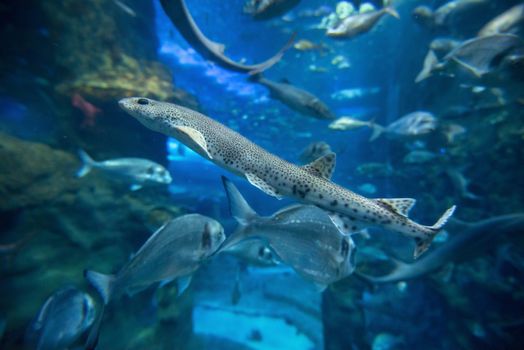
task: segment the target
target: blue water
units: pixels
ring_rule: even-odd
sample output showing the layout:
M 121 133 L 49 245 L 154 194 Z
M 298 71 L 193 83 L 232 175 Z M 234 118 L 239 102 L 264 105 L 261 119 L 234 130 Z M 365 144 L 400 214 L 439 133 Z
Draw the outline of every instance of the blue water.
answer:
M 329 349 L 521 349 L 523 344 L 524 218 L 524 114 L 523 14 L 506 30 L 517 38 L 514 45 L 491 58 L 485 76 L 478 78 L 456 63 L 462 58 L 474 66 L 501 42 L 449 60 L 437 51 L 437 57 L 447 68 L 415 84 L 433 38 L 454 38 L 458 43 L 480 39 L 476 34 L 489 20 L 520 3 L 514 0 L 455 0 L 456 6 L 471 5 L 447 18 L 445 24 L 425 26 L 413 12 L 418 5 L 439 9 L 447 0 L 390 0 L 400 19 L 386 14 L 367 32 L 347 40 L 332 39 L 319 24 L 346 3 L 328 0 L 304 0 L 284 15 L 258 21 L 241 12 L 246 1 L 185 0 L 198 28 L 211 40 L 225 44 L 225 54 L 234 61 L 251 64 L 265 60 L 279 50 L 295 32 L 295 45 L 312 43 L 313 50 L 290 47 L 279 62 L 262 74 L 265 78 L 304 89 L 323 102 L 337 118 L 350 117 L 367 125 L 340 132 L 329 127 L 333 120 L 318 120 L 289 107 L 243 73 L 234 72 L 205 59 L 184 39 L 157 0 L 29 1 L 25 4 L 0 4 L 0 35 L 4 43 L 0 63 L 0 275 L 0 349 L 78 349 L 98 338 L 97 349 Z M 326 286 L 307 278 L 308 273 L 268 248 L 280 263 L 267 267 L 219 250 L 198 263 L 184 292 L 182 275 L 137 285 L 103 306 L 99 285 L 83 278 L 85 269 L 113 275 L 129 262 L 142 257 L 140 249 L 166 221 L 196 212 L 217 220 L 229 237 L 244 223 L 229 207 L 222 179 L 229 178 L 258 215 L 269 217 L 286 206 L 298 204 L 295 198 L 276 199 L 236 175 L 207 160 L 179 140 L 148 129 L 117 106 L 121 98 L 140 95 L 155 100 L 165 99 L 170 83 L 178 92 L 171 100 L 189 106 L 232 129 L 273 154 L 299 166 L 304 149 L 315 142 L 326 142 L 337 156 L 332 182 L 368 198 L 412 198 L 417 201 L 408 218 L 424 225 L 433 225 L 446 209 L 456 204 L 455 214 L 418 261 L 413 259 L 414 240 L 376 224 L 350 238 L 356 243 L 354 272 Z M 95 163 L 88 175 L 78 178 L 80 148 L 97 161 L 137 157 L 156 162 L 172 174 L 170 184 L 146 183 Z M 399 135 L 386 126 L 417 110 L 432 114 L 436 126 L 425 135 Z M 360 275 L 379 276 L 437 261 L 436 268 L 386 284 L 367 280 Z M 303 252 L 303 264 L 330 245 L 319 235 L 306 245 L 295 239 L 285 250 Z M 176 245 L 145 276 L 152 276 L 168 262 L 201 254 Z M 58 300 L 65 285 L 79 288 L 76 300 Z M 99 335 L 91 315 L 96 311 L 101 320 Z M 384 132 L 375 140 L 369 140 L 375 127 Z M 431 157 L 406 162 L 407 154 Z M 63 347 L 55 344 L 68 334 L 73 334 Z M 387 1 L 371 1 L 378 10 Z M 208 225 L 197 234 L 209 234 Z M 211 244 L 207 235 L 201 247 Z

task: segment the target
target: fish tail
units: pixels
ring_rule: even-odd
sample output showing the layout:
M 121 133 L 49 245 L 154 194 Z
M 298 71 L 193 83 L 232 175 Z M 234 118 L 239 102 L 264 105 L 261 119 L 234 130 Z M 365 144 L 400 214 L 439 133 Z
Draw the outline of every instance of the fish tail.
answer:
M 105 305 L 107 305 L 109 301 L 111 294 L 112 288 L 114 283 L 115 277 L 114 275 L 108 275 L 89 270 L 84 270 L 84 276 L 89 282 L 97 291 L 100 295 L 103 300 Z
M 78 153 L 80 158 L 82 162 L 82 166 L 77 172 L 77 177 L 82 177 L 88 174 L 89 173 L 96 162 L 83 150 L 79 150 Z
M 372 134 L 369 140 L 371 142 L 375 140 L 381 136 L 385 130 L 385 128 L 378 124 L 374 122 L 370 122 L 370 126 L 372 129 Z
M 392 7 L 386 7 L 384 10 L 384 12 L 388 14 L 397 19 L 400 19 L 400 16 L 396 9 L 395 9 Z
M 95 350 L 97 347 L 99 339 L 101 325 L 105 310 L 105 303 L 101 308 L 97 317 L 96 320 L 92 326 L 85 344 L 83 349 L 86 350 Z
M 286 51 L 291 47 L 294 41 L 297 34 L 298 33 L 294 32 L 286 44 L 273 56 L 259 65 L 257 65 L 258 67 L 249 72 L 250 75 L 254 75 L 262 72 L 266 70 L 271 67 L 278 62 L 279 62 L 285 52 Z
M 428 230 L 428 234 L 424 237 L 415 237 L 415 242 L 416 246 L 414 252 L 414 258 L 416 259 L 428 249 L 435 236 L 441 231 L 443 227 L 449 219 L 453 214 L 457 206 L 453 206 L 448 209 L 443 214 L 434 225 L 430 226 L 423 226 Z
M 417 76 L 415 80 L 415 84 L 430 77 L 437 66 L 439 62 L 437 57 L 433 50 L 429 50 L 424 60 L 423 67 L 421 71 Z

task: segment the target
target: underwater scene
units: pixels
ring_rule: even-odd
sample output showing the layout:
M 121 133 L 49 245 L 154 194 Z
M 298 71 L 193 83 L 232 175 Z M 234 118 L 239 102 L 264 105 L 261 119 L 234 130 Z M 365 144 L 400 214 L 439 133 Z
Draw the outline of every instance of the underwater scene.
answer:
M 270 350 L 524 349 L 524 2 L 512 0 L 67 0 L 1 1 L 0 6 L 0 261 L 0 349 L 85 349 Z

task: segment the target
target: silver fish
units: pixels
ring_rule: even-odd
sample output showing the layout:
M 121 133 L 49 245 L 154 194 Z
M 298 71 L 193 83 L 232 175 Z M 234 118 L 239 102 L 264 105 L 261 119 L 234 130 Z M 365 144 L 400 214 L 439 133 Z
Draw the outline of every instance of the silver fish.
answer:
M 464 42 L 446 55 L 440 63 L 437 57 L 430 49 L 424 61 L 423 68 L 414 81 L 419 82 L 429 77 L 436 72 L 448 72 L 451 68 L 451 62 L 455 63 L 478 78 L 496 69 L 503 61 L 504 57 L 523 44 L 522 40 L 518 37 L 512 34 L 495 34 L 493 35 L 470 39 Z
M 517 34 L 521 31 L 524 24 L 524 3 L 516 5 L 493 19 L 489 22 L 479 31 L 478 36 L 480 37 L 487 36 L 495 34 L 506 33 Z
M 190 276 L 200 265 L 206 259 L 213 254 L 225 239 L 223 228 L 217 221 L 199 214 L 189 214 L 171 220 L 156 231 L 121 269 L 116 275 L 106 275 L 89 270 L 85 271 L 85 276 L 100 294 L 105 304 L 126 292 L 131 294 L 147 287 L 156 282 L 171 280 L 178 278 Z
M 86 293 L 81 291 L 71 286 L 60 289 L 48 298 L 35 317 L 27 329 L 25 337 L 25 342 L 28 348 L 42 350 L 53 350 L 69 348 L 93 323 L 95 319 L 95 304 L 92 298 Z
M 373 28 L 383 15 L 388 14 L 398 19 L 400 18 L 398 12 L 394 9 L 390 7 L 386 7 L 380 10 L 367 12 L 349 16 L 343 19 L 336 27 L 327 29 L 326 34 L 328 36 L 337 39 L 349 39 L 367 32 Z
M 373 121 L 375 120 L 364 121 L 357 119 L 351 117 L 343 116 L 330 123 L 328 127 L 334 130 L 340 130 L 342 131 L 351 130 L 363 127 L 368 127 L 373 131 L 369 141 L 375 140 L 384 130 L 384 128 Z
M 374 284 L 393 283 L 419 278 L 436 271 L 440 268 L 449 263 L 466 261 L 482 254 L 490 250 L 494 251 L 495 246 L 506 240 L 504 238 L 517 240 L 522 239 L 521 235 L 524 230 L 524 213 L 519 213 L 507 215 L 499 216 L 473 223 L 459 223 L 458 228 L 463 232 L 458 232 L 453 238 L 415 262 L 410 264 L 401 261 L 393 260 L 396 265 L 395 269 L 386 275 L 376 277 L 357 272 L 357 275 Z
M 308 145 L 302 152 L 299 157 L 300 162 L 304 164 L 311 162 L 315 160 L 332 152 L 330 146 L 326 142 L 321 141 L 315 142 Z
M 85 151 L 80 150 L 79 155 L 84 165 L 77 172 L 77 177 L 82 177 L 88 174 L 94 168 L 99 169 L 111 176 L 125 181 L 131 184 L 131 190 L 137 190 L 141 188 L 145 185 L 154 184 L 168 184 L 172 182 L 172 178 L 169 172 L 161 165 L 149 160 L 140 158 L 120 158 L 107 160 L 98 162 L 93 160 Z
M 259 74 L 251 77 L 251 80 L 263 85 L 269 89 L 271 97 L 277 99 L 292 109 L 305 115 L 320 119 L 334 119 L 334 115 L 325 104 L 317 97 L 307 91 L 292 85 L 288 82 L 280 83 L 264 78 Z
M 460 18 L 465 14 L 470 13 L 476 9 L 489 4 L 489 0 L 452 0 L 437 8 L 434 12 L 429 6 L 419 6 L 414 9 L 412 15 L 418 22 L 427 27 L 438 27 L 436 28 L 448 27 L 457 23 L 460 22 Z
M 174 137 L 207 159 L 224 168 L 247 179 L 251 184 L 268 194 L 277 198 L 289 196 L 306 203 L 315 205 L 329 211 L 331 217 L 338 227 L 346 233 L 355 232 L 369 226 L 378 226 L 413 237 L 416 243 L 415 258 L 423 253 L 454 211 L 454 206 L 448 209 L 434 225 L 426 226 L 409 219 L 407 214 L 415 203 L 415 199 L 403 198 L 382 198 L 370 199 L 337 185 L 330 180 L 335 164 L 335 154 L 331 153 L 304 166 L 300 167 L 290 163 L 270 153 L 229 128 L 195 111 L 174 104 L 156 101 L 141 97 L 120 99 L 119 106 L 148 128 Z
M 449 38 L 437 38 L 433 40 L 432 40 L 430 44 L 430 49 L 434 51 L 436 54 L 444 56 L 457 47 L 461 44 L 461 42 L 457 40 Z
M 355 246 L 350 236 L 345 235 L 335 226 L 327 213 L 318 207 L 306 205 L 294 205 L 283 209 L 268 217 L 261 217 L 252 209 L 235 186 L 229 180 L 222 178 L 227 195 L 232 216 L 239 222 L 239 227 L 226 241 L 222 249 L 227 249 L 247 239 L 259 239 L 267 242 L 269 246 L 277 255 L 283 263 L 288 265 L 304 278 L 313 282 L 322 288 L 351 274 L 354 269 L 353 259 Z
M 413 150 L 404 156 L 403 161 L 404 163 L 409 164 L 420 164 L 429 162 L 433 160 L 438 156 L 434 153 L 429 151 L 423 150 Z
M 438 122 L 436 118 L 430 112 L 422 111 L 415 111 L 404 116 L 388 125 L 384 130 L 388 135 L 396 137 L 418 137 L 426 135 L 436 130 Z
M 243 9 L 244 13 L 251 15 L 254 19 L 259 20 L 265 20 L 269 19 L 283 15 L 297 5 L 301 0 L 248 0 L 245 4 Z

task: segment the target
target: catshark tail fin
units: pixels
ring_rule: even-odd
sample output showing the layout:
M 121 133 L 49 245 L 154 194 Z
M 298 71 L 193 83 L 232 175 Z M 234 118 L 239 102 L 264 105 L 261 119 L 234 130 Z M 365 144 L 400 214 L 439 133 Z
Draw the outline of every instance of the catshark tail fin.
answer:
M 96 162 L 83 150 L 79 150 L 78 153 L 80 158 L 82 162 L 83 163 L 81 168 L 77 171 L 77 177 L 82 177 L 88 174 L 89 173 Z
M 444 212 L 444 213 L 434 225 L 430 226 L 425 226 L 426 229 L 428 229 L 429 233 L 426 237 L 416 237 L 415 242 L 416 246 L 414 252 L 414 258 L 416 259 L 428 249 L 435 236 L 440 232 L 448 220 L 453 214 L 457 206 L 453 206 Z

